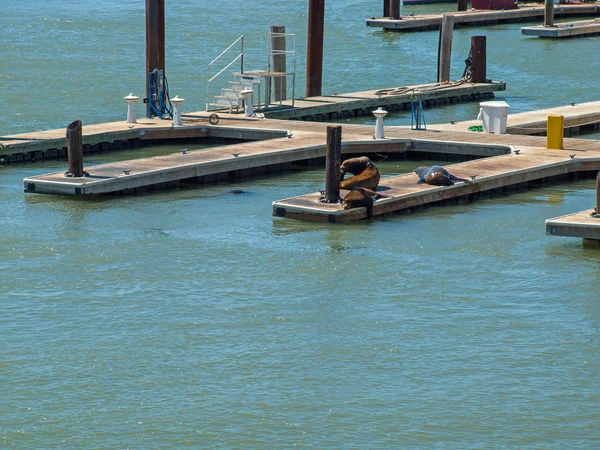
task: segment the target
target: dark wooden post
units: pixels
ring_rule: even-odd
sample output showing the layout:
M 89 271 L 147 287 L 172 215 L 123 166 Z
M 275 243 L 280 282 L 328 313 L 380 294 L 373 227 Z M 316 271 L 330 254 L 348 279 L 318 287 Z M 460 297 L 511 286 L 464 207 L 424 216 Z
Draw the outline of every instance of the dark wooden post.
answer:
M 472 83 L 486 83 L 486 36 L 471 36 L 471 63 Z
M 83 177 L 83 155 L 82 132 L 82 123 L 79 119 L 70 123 L 66 129 L 66 142 L 68 166 L 67 172 L 74 177 Z
M 285 52 L 286 48 L 286 36 L 273 36 L 271 39 L 271 50 L 275 52 L 272 56 L 272 71 L 284 73 L 286 72 L 286 54 L 280 52 Z M 276 102 L 286 99 L 286 87 L 287 85 L 285 77 L 273 77 L 273 100 Z M 285 26 L 278 25 L 274 25 L 269 28 L 272 34 L 285 34 Z
M 554 25 L 554 4 L 553 0 L 545 0 L 544 21 L 544 26 L 547 27 L 553 27 Z
M 155 69 L 165 70 L 165 29 L 164 0 L 146 0 L 146 71 L 145 75 L 146 81 L 146 95 L 148 92 L 148 74 Z M 151 98 L 146 106 L 146 110 L 147 116 L 149 111 Z
M 306 97 L 320 96 L 322 92 L 322 76 L 323 54 L 324 20 L 324 4 L 325 0 L 309 0 L 308 27 L 308 34 L 306 78 Z
M 450 14 L 444 14 L 442 20 L 442 24 L 440 32 L 438 55 L 438 82 L 442 82 L 449 81 L 450 77 L 450 68 L 452 47 L 454 20 L 454 16 Z
M 327 130 L 326 166 L 326 180 L 325 199 L 327 203 L 337 203 L 340 199 L 340 184 L 341 150 L 342 125 L 328 125 Z
M 457 11 L 466 11 L 467 9 L 467 0 L 458 0 Z
M 383 0 L 383 17 L 390 17 L 390 0 Z
M 390 0 L 389 13 L 392 18 L 397 20 L 400 19 L 400 0 Z
M 595 210 L 596 215 L 600 215 L 600 171 L 598 171 L 596 179 L 596 212 Z

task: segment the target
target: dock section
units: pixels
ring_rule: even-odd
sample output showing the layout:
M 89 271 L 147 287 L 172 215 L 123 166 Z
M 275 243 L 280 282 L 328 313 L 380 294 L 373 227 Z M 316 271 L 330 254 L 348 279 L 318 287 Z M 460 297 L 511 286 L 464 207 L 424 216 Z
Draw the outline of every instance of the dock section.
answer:
M 532 3 L 530 4 L 520 4 L 518 9 L 508 10 L 485 10 L 449 11 L 448 13 L 424 15 L 404 16 L 397 20 L 388 18 L 372 18 L 366 20 L 366 26 L 382 28 L 386 30 L 407 32 L 416 31 L 436 30 L 440 28 L 443 14 L 453 14 L 455 27 L 465 27 L 543 20 L 544 14 L 544 3 Z M 555 5 L 554 14 L 555 19 L 571 17 L 595 17 L 600 15 L 600 2 L 572 4 Z
M 484 193 L 493 192 L 493 190 L 525 187 L 530 183 L 546 179 L 568 179 L 578 172 L 588 172 L 600 169 L 600 142 L 591 140 L 565 139 L 565 150 L 545 150 L 543 138 L 525 136 L 491 135 L 496 137 L 495 143 L 502 145 L 503 141 L 510 153 L 498 156 L 446 166 L 447 170 L 458 177 L 467 179 L 472 181 L 443 187 L 417 184 L 418 177 L 412 173 L 381 179 L 377 190 L 388 197 L 376 201 L 373 208 L 373 217 L 445 201 L 469 201 Z M 367 218 L 366 208 L 359 208 L 344 210 L 340 204 L 324 204 L 319 202 L 321 193 L 318 192 L 273 202 L 273 216 L 320 222 L 343 223 Z M 454 141 L 469 139 L 468 133 L 453 133 Z M 430 141 L 430 145 L 434 145 L 435 141 Z
M 579 21 L 555 24 L 553 27 L 546 27 L 542 25 L 531 27 L 521 27 L 521 34 L 525 36 L 531 36 L 545 38 L 564 38 L 587 37 L 600 35 L 600 18 L 592 20 Z
M 577 103 L 557 107 L 511 114 L 507 115 L 507 124 L 506 133 L 516 135 L 545 135 L 547 127 L 547 119 L 549 115 L 559 115 L 564 117 L 565 137 L 572 137 L 587 133 L 593 133 L 600 130 L 600 101 Z M 481 125 L 481 120 L 473 120 L 439 124 L 428 124 L 428 128 L 437 130 L 448 131 L 467 131 L 469 127 Z
M 590 209 L 554 218 L 549 219 L 545 221 L 546 229 L 546 234 L 552 236 L 578 237 L 583 239 L 600 240 L 600 218 L 594 217 L 595 209 Z
M 281 107 L 264 109 L 260 114 L 267 118 L 324 121 L 333 121 L 339 118 L 371 114 L 372 110 L 382 106 L 390 111 L 405 109 L 410 109 L 410 102 L 414 99 L 419 99 L 426 105 L 432 106 L 493 98 L 494 92 L 506 90 L 506 83 L 502 81 L 486 83 L 472 83 L 457 81 L 452 83 L 416 85 L 382 89 L 299 99 L 292 107 L 291 101 L 283 102 Z M 110 151 L 130 148 L 140 145 L 149 145 L 156 141 L 166 141 L 187 138 L 201 139 L 206 138 L 259 140 L 273 138 L 269 131 L 247 125 L 258 119 L 244 118 L 243 114 L 230 114 L 224 111 L 216 111 L 221 120 L 218 126 L 208 123 L 208 113 L 204 111 L 185 113 L 184 127 L 173 127 L 170 120 L 150 119 L 139 119 L 135 125 L 123 121 L 89 125 L 84 124 L 83 131 L 84 154 L 102 151 Z M 0 163 L 41 160 L 66 157 L 66 141 L 64 129 L 0 136 Z M 244 125 L 244 132 L 237 132 L 229 126 L 237 122 Z
M 281 119 L 290 119 L 318 121 L 329 121 L 352 116 L 370 115 L 372 110 L 381 107 L 389 111 L 404 110 L 410 109 L 412 100 L 421 100 L 424 106 L 435 106 L 494 98 L 494 92 L 506 91 L 506 83 L 502 81 L 492 81 L 488 83 L 472 83 L 459 80 L 454 82 L 404 86 L 342 94 L 338 93 L 323 96 L 303 98 L 294 101 L 294 107 L 291 106 L 291 101 L 283 101 L 281 107 L 266 109 L 263 113 L 266 118 Z

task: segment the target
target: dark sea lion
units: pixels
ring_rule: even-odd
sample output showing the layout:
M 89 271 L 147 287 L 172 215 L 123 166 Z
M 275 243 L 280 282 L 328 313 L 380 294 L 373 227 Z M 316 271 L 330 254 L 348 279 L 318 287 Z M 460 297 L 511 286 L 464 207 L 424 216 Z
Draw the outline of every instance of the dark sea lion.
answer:
M 418 184 L 422 184 L 425 183 L 431 185 L 444 186 L 448 186 L 452 185 L 456 182 L 462 182 L 469 183 L 469 180 L 457 177 L 451 174 L 444 168 L 438 165 L 432 166 L 420 166 L 413 171 L 419 176 Z
M 367 207 L 367 214 L 369 218 L 373 218 L 373 209 L 374 199 L 382 198 L 386 198 L 387 196 L 376 192 L 370 189 L 361 187 L 355 187 L 345 196 L 342 202 L 343 209 L 349 209 L 361 207 Z
M 340 167 L 341 176 L 340 189 L 351 190 L 356 187 L 363 187 L 369 189 L 376 189 L 380 179 L 380 174 L 377 168 L 369 158 L 365 156 L 345 160 Z M 343 178 L 347 172 L 348 173 L 355 175 L 345 180 Z

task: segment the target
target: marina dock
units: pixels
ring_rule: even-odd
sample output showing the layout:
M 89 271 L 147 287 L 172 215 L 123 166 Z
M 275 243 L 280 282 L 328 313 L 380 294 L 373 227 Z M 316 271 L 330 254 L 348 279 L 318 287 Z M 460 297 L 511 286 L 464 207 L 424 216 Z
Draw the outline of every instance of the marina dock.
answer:
M 506 83 L 501 81 L 486 83 L 470 83 L 459 81 L 446 84 L 431 84 L 407 86 L 328 96 L 311 97 L 295 100 L 295 106 L 291 107 L 291 101 L 284 102 L 281 108 L 269 108 L 259 113 L 266 118 L 329 121 L 349 116 L 371 115 L 371 111 L 379 107 L 383 107 L 390 111 L 406 109 L 410 109 L 410 102 L 414 99 L 420 99 L 425 106 L 435 106 L 448 103 L 455 103 L 493 98 L 494 92 L 506 90 Z M 154 141 L 163 141 L 185 138 L 205 138 L 260 140 L 274 137 L 260 128 L 247 127 L 242 134 L 231 131 L 229 126 L 237 120 L 247 124 L 255 119 L 245 119 L 243 114 L 230 114 L 225 111 L 215 111 L 222 120 L 220 126 L 212 126 L 207 122 L 208 113 L 204 111 L 185 114 L 187 127 L 173 127 L 170 122 L 156 118 L 148 119 L 139 119 L 137 124 L 129 124 L 124 121 L 83 126 L 84 153 L 93 153 L 101 151 L 117 150 L 134 146 L 150 144 Z M 66 142 L 64 129 L 58 129 L 5 136 L 0 136 L 0 163 L 41 160 L 66 156 Z
M 440 28 L 443 14 L 453 14 L 455 27 L 461 27 L 489 25 L 530 21 L 543 20 L 544 16 L 544 3 L 533 3 L 520 5 L 518 9 L 508 10 L 485 10 L 451 11 L 441 14 L 436 14 L 405 16 L 398 20 L 387 18 L 372 18 L 366 20 L 366 26 L 382 28 L 386 30 L 411 32 L 416 31 L 436 30 Z M 595 17 L 600 15 L 600 3 L 571 4 L 556 5 L 554 9 L 554 17 L 557 19 L 571 17 Z
M 264 117 L 278 119 L 294 119 L 318 121 L 330 121 L 339 118 L 366 115 L 370 115 L 371 111 L 379 107 L 392 111 L 410 109 L 412 100 L 421 100 L 424 106 L 437 106 L 452 103 L 458 103 L 493 98 L 495 92 L 506 90 L 506 83 L 502 81 L 494 81 L 487 83 L 471 83 L 460 80 L 447 83 L 438 83 L 397 87 L 342 94 L 335 93 L 328 95 L 298 99 L 294 101 L 294 107 L 291 106 L 291 101 L 282 101 L 282 107 L 276 108 L 270 108 L 264 111 Z
M 556 236 L 573 237 L 577 237 L 585 239 L 600 240 L 600 218 L 592 217 L 596 210 L 590 209 L 558 217 L 549 219 L 545 221 L 547 235 Z
M 459 178 L 473 179 L 467 183 L 458 183 L 452 186 L 431 186 L 424 184 L 417 184 L 418 178 L 416 174 L 410 173 L 382 179 L 377 190 L 388 197 L 376 201 L 373 208 L 373 216 L 409 210 L 416 207 L 448 201 L 455 202 L 470 201 L 483 194 L 502 190 L 523 188 L 540 180 L 553 179 L 569 179 L 577 176 L 577 172 L 592 172 L 600 169 L 600 142 L 592 140 L 565 139 L 565 150 L 546 150 L 545 139 L 532 136 L 485 135 L 480 137 L 480 146 L 485 141 L 495 145 L 504 146 L 504 154 L 488 158 L 479 159 L 446 166 L 447 170 Z M 367 218 L 366 208 L 344 210 L 340 204 L 325 204 L 318 201 L 322 194 L 320 192 L 273 202 L 273 215 L 283 217 L 319 222 L 343 223 Z M 440 133 L 437 138 L 429 135 L 428 148 L 434 151 L 437 146 L 446 146 L 457 145 L 471 140 L 474 133 Z M 411 149 L 419 149 L 419 143 L 408 144 Z
M 531 27 L 521 27 L 521 34 L 525 36 L 531 36 L 545 38 L 563 38 L 586 37 L 600 35 L 600 19 L 597 18 L 593 20 L 588 20 L 554 24 L 554 27 L 544 27 L 543 25 Z
M 564 117 L 565 137 L 573 137 L 581 134 L 597 132 L 600 128 L 600 100 L 595 102 L 577 103 L 573 103 L 563 106 L 511 114 L 508 114 L 506 130 L 508 134 L 521 135 L 546 135 L 547 119 L 549 115 L 559 115 Z M 437 130 L 450 131 L 467 131 L 469 127 L 474 126 L 481 125 L 481 120 L 473 120 L 439 124 L 429 124 L 428 128 Z

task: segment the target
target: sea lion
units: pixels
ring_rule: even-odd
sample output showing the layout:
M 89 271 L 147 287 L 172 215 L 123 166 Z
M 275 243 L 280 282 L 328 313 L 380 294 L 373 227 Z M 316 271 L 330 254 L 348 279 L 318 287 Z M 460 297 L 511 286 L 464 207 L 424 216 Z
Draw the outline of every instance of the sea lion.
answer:
M 376 189 L 380 179 L 380 174 L 377 168 L 369 158 L 365 156 L 345 160 L 340 167 L 341 176 L 340 189 L 351 190 L 356 187 L 363 187 L 369 189 Z M 350 173 L 354 176 L 344 180 L 345 173 Z
M 444 168 L 438 165 L 432 166 L 420 166 L 413 171 L 419 176 L 418 184 L 422 184 L 425 183 L 431 185 L 444 186 L 448 186 L 452 185 L 456 182 L 461 182 L 470 183 L 468 179 L 459 178 L 451 174 Z
M 373 218 L 373 206 L 374 202 L 373 198 L 377 199 L 380 198 L 386 198 L 387 196 L 376 192 L 370 189 L 361 187 L 355 187 L 345 196 L 342 202 L 343 209 L 349 209 L 361 207 L 367 207 L 367 214 L 369 218 Z

